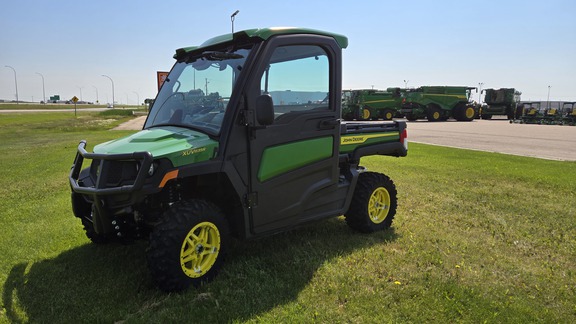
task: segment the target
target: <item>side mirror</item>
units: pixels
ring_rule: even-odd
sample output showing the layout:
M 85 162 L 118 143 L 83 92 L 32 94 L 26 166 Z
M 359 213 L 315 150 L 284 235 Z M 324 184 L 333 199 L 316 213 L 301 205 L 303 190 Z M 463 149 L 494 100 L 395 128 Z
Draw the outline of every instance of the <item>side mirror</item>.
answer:
M 256 100 L 256 105 L 255 109 L 256 115 L 256 119 L 259 125 L 265 126 L 270 125 L 274 122 L 274 108 L 273 101 L 271 96 L 267 94 L 259 96 Z

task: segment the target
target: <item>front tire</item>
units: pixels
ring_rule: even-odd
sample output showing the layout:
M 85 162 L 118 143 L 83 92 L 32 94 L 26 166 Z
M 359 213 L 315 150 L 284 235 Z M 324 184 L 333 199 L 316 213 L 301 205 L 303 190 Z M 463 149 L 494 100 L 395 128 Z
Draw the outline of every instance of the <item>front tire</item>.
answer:
M 164 214 L 161 222 L 153 230 L 150 236 L 150 243 L 147 252 L 148 266 L 153 278 L 161 290 L 169 292 L 181 291 L 187 289 L 190 285 L 197 286 L 214 278 L 221 266 L 226 252 L 229 236 L 229 229 L 225 216 L 217 206 L 205 200 L 190 200 L 174 204 Z
M 441 109 L 437 106 L 433 104 L 429 104 L 431 105 L 428 105 L 427 118 L 429 122 L 437 122 L 442 120 L 443 118 L 443 114 Z
M 345 215 L 347 224 L 354 230 L 365 233 L 370 233 L 390 228 L 396 212 L 397 204 L 397 193 L 396 188 L 393 182 L 390 178 L 383 174 L 372 172 L 365 172 L 360 174 L 349 209 Z
M 383 120 L 384 120 L 388 121 L 393 119 L 394 115 L 394 111 L 393 111 L 389 109 L 385 109 L 382 115 Z

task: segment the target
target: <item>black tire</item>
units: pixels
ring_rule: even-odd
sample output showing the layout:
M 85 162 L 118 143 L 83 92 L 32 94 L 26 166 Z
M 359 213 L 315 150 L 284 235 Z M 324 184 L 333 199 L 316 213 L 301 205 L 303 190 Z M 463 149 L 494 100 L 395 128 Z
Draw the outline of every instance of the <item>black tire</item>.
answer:
M 372 172 L 365 172 L 360 174 L 349 209 L 345 215 L 347 224 L 354 230 L 364 233 L 370 233 L 390 228 L 396 212 L 397 204 L 397 193 L 396 188 L 392 180 L 387 176 L 383 174 Z
M 392 120 L 395 114 L 393 110 L 389 109 L 387 109 L 383 111 L 382 116 L 383 120 Z
M 176 203 L 165 212 L 161 221 L 152 231 L 147 252 L 147 263 L 152 276 L 159 288 L 167 292 L 175 292 L 185 290 L 191 285 L 198 287 L 202 283 L 212 280 L 220 268 L 227 250 L 229 235 L 229 229 L 227 221 L 221 210 L 214 204 L 204 200 L 190 200 Z
M 441 121 L 443 118 L 443 114 L 441 109 L 435 105 L 433 104 L 429 104 L 431 105 L 428 105 L 427 117 L 428 121 L 433 122 Z
M 454 116 L 456 120 L 461 121 L 472 121 L 475 117 L 476 113 L 473 107 L 468 105 L 462 104 L 455 108 L 454 109 Z
M 373 117 L 373 113 L 370 107 L 364 107 L 360 109 L 358 113 L 359 114 L 358 119 L 359 120 L 369 120 Z
M 90 241 L 95 244 L 106 244 L 110 242 L 110 238 L 106 236 L 96 233 L 92 220 L 92 213 L 88 216 L 80 218 L 85 232 L 85 234 Z
M 80 219 L 84 229 L 86 237 L 93 243 L 98 244 L 104 244 L 110 241 L 108 237 L 99 234 L 95 231 L 92 219 L 93 219 L 93 214 L 95 211 L 93 205 L 84 199 L 82 195 L 72 192 L 71 195 L 72 209 L 75 216 Z
M 409 121 L 416 121 L 418 118 L 411 114 L 406 114 L 405 118 Z

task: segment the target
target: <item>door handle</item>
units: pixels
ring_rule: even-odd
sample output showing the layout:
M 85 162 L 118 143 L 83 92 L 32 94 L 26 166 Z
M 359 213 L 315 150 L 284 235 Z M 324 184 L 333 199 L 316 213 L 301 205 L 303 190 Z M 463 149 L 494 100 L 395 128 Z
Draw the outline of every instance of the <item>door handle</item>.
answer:
M 340 119 L 327 119 L 329 120 L 324 120 L 320 122 L 320 129 L 328 129 L 333 128 L 336 126 L 340 125 Z

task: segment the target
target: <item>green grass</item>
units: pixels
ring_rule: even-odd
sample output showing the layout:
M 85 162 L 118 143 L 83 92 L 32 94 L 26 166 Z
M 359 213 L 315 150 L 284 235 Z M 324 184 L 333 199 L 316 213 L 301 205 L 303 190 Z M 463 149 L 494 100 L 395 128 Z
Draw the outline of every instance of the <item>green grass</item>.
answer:
M 64 109 L 72 111 L 74 110 L 74 104 L 56 104 L 48 103 L 50 104 L 28 103 L 21 103 L 17 104 L 13 103 L 0 103 L 0 110 L 44 110 L 48 111 L 58 109 Z M 77 104 L 76 109 L 80 110 L 88 108 L 107 108 L 107 104 Z M 117 104 L 116 107 L 126 108 L 133 109 L 140 109 L 145 110 L 145 106 L 131 105 L 123 105 Z
M 385 322 L 483 322 L 494 323 L 557 322 L 568 323 L 576 321 L 576 173 L 576 163 L 552 161 L 415 144 L 410 144 L 410 155 L 405 158 L 370 157 L 362 161 L 368 169 L 386 173 L 395 181 L 399 194 L 398 212 L 392 230 L 370 235 L 357 234 L 349 229 L 342 218 L 331 219 L 275 236 L 248 242 L 235 242 L 223 269 L 213 283 L 179 294 L 164 294 L 154 287 L 145 265 L 145 244 L 94 246 L 84 237 L 80 223 L 71 213 L 67 177 L 79 139 L 88 139 L 88 146 L 131 133 L 108 130 L 126 117 L 116 116 L 110 122 L 107 116 L 83 113 L 76 118 L 63 112 L 37 115 L 13 114 L 0 116 L 0 229 L 0 275 L 1 295 L 0 322 L 324 322 L 380 323 Z

